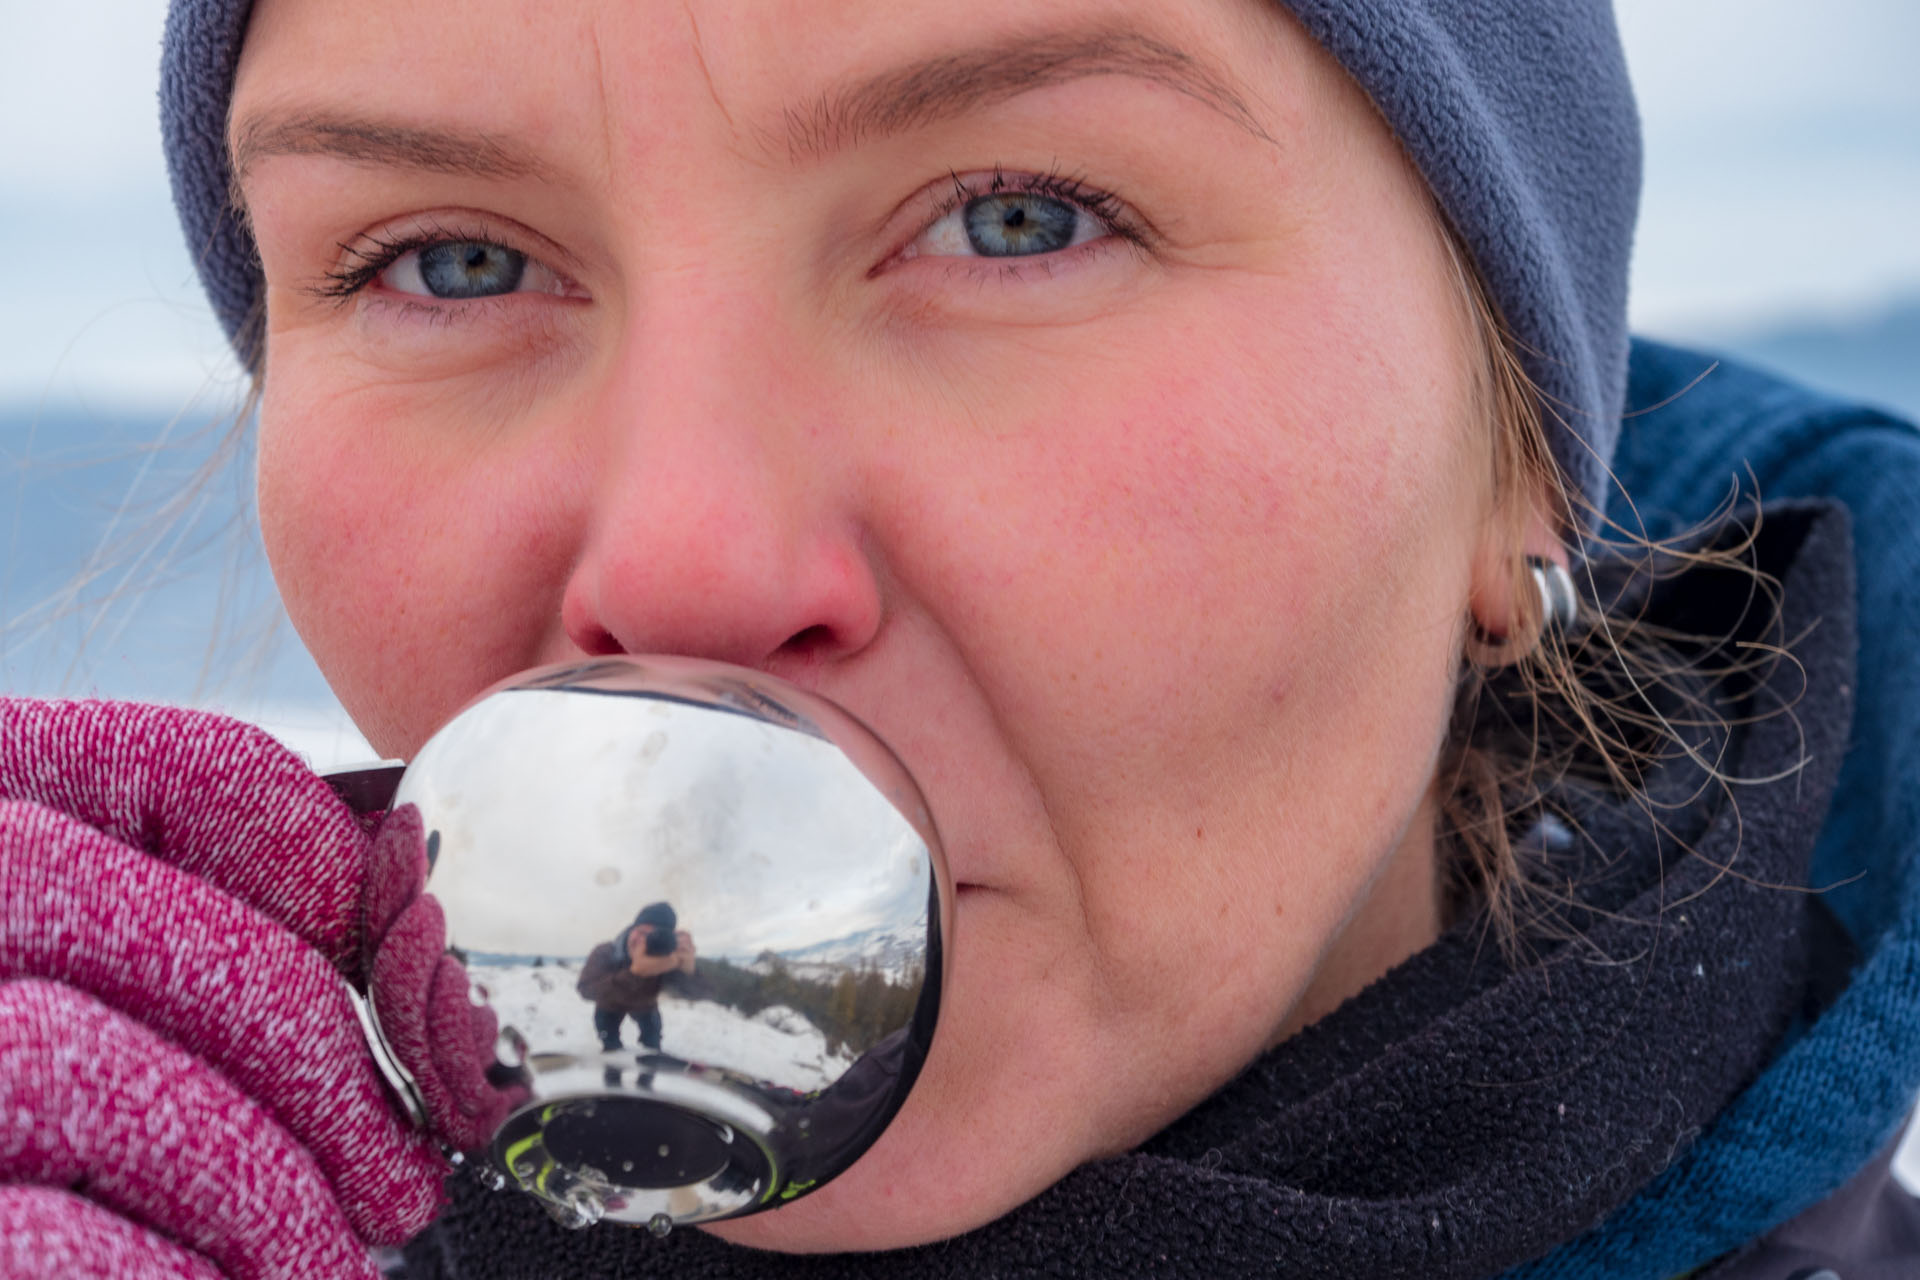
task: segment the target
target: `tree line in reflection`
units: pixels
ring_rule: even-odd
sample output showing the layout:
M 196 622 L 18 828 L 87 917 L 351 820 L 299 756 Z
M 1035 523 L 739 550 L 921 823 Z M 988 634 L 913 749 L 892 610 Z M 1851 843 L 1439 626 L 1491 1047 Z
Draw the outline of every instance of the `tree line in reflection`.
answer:
M 768 1008 L 787 1006 L 804 1016 L 825 1035 L 829 1055 L 845 1048 L 859 1054 L 910 1021 L 920 994 L 925 969 L 916 965 L 897 977 L 877 968 L 835 967 L 834 971 L 820 972 L 820 966 L 808 965 L 808 972 L 797 972 L 774 952 L 763 952 L 750 967 L 737 965 L 726 960 L 702 958 L 695 975 L 675 975 L 666 988 L 682 998 L 713 1000 L 750 1017 Z

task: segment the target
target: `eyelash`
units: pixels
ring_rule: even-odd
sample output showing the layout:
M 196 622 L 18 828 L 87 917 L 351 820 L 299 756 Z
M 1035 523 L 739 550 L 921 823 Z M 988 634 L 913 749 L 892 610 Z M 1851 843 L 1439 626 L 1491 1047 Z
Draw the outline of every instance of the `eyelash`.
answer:
M 1111 236 L 1140 248 L 1149 248 L 1154 238 L 1150 226 L 1133 214 L 1115 194 L 1091 185 L 1082 178 L 1051 170 L 1044 174 L 1018 174 L 1010 177 L 997 165 L 984 187 L 975 190 L 957 172 L 949 171 L 950 190 L 940 198 L 928 226 L 975 199 L 1004 194 L 1028 195 L 1050 198 L 1076 207 L 1094 218 Z
M 362 291 L 404 254 L 436 244 L 457 241 L 473 241 L 495 244 L 503 243 L 496 232 L 473 227 L 463 228 L 436 224 L 407 234 L 390 236 L 374 233 L 363 235 L 358 242 L 342 242 L 338 245 L 344 256 L 342 262 L 324 272 L 323 279 L 307 290 L 314 296 L 344 303 Z M 445 305 L 428 308 L 443 312 Z M 471 301 L 491 301 L 495 299 L 475 299 Z
M 1043 174 L 1008 174 L 996 165 L 984 185 L 973 186 L 957 172 L 949 171 L 950 189 L 936 200 L 932 215 L 915 234 L 916 238 L 936 222 L 975 199 L 1004 194 L 1039 196 L 1071 205 L 1096 220 L 1109 237 L 1143 250 L 1151 247 L 1156 237 L 1150 225 L 1131 212 L 1116 195 L 1056 169 Z M 363 291 L 404 254 L 440 243 L 469 240 L 494 244 L 504 243 L 496 233 L 482 228 L 436 225 L 401 235 L 365 234 L 359 241 L 339 243 L 344 258 L 307 291 L 314 296 L 344 304 Z M 1009 278 L 1020 278 L 1024 270 L 1056 259 L 1059 253 L 1023 258 L 958 260 L 977 270 L 984 266 Z M 409 300 L 408 304 L 439 313 L 453 309 L 449 302 L 430 304 Z M 900 258 L 905 249 L 895 251 L 868 274 L 875 275 Z M 496 301 L 482 297 L 460 305 Z

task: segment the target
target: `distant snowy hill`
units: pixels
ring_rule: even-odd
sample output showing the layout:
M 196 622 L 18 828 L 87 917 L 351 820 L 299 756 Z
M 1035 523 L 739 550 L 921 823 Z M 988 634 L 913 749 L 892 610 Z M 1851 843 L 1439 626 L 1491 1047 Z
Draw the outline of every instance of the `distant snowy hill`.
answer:
M 781 953 L 782 960 L 790 970 L 803 976 L 829 976 L 845 969 L 874 969 L 897 981 L 904 979 L 910 969 L 925 966 L 925 927 L 917 924 L 909 928 L 890 926 L 877 927 L 804 948 Z

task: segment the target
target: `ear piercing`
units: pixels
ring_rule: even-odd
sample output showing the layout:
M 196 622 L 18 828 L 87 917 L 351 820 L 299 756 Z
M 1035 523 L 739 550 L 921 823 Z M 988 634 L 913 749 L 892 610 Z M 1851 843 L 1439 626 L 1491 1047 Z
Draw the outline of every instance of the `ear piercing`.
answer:
M 1541 606 L 1540 616 L 1543 630 L 1558 630 L 1564 633 L 1572 629 L 1578 614 L 1578 602 L 1574 584 L 1568 570 L 1558 563 L 1544 557 L 1528 556 L 1525 560 L 1540 596 Z
M 1536 629 L 1524 639 L 1510 632 L 1505 634 L 1488 633 L 1476 620 L 1469 628 L 1466 652 L 1470 661 L 1487 668 L 1511 665 L 1530 652 L 1548 635 L 1566 636 L 1573 630 L 1578 614 L 1578 598 L 1569 570 L 1546 557 L 1528 556 L 1524 562 L 1538 593 L 1540 606 Z

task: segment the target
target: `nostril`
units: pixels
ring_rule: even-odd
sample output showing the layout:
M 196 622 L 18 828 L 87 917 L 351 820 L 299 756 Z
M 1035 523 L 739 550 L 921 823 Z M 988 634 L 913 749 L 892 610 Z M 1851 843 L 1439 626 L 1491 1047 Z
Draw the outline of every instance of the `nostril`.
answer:
M 588 657 L 599 657 L 617 655 L 625 653 L 626 649 L 610 631 L 598 626 L 589 626 L 578 629 L 574 637 L 575 643 Z
M 836 641 L 833 629 L 825 625 L 812 625 L 796 633 L 782 645 L 779 654 L 785 657 L 804 661 L 822 657 L 834 648 Z

